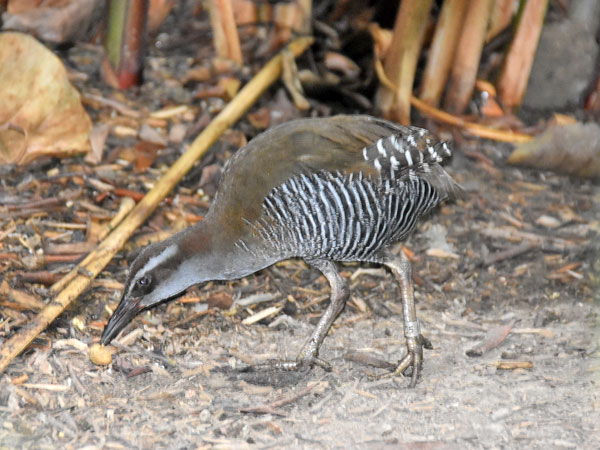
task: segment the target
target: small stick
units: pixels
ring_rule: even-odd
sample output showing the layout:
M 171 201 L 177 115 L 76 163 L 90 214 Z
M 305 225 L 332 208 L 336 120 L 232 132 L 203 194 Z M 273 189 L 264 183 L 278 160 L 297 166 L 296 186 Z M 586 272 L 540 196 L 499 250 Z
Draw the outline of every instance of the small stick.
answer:
M 114 231 L 72 271 L 67 276 L 70 282 L 60 292 L 53 286 L 50 292 L 58 294 L 22 331 L 5 341 L 0 351 L 0 373 L 4 371 L 13 359 L 18 355 L 90 285 L 92 279 L 99 274 L 135 231 L 146 219 L 175 185 L 215 141 L 252 106 L 264 91 L 280 77 L 283 57 L 279 54 L 272 58 L 204 130 L 196 139 L 190 147 L 173 165 Z M 312 38 L 304 37 L 292 41 L 287 47 L 294 55 L 299 55 L 313 43 Z M 82 275 L 79 270 L 83 269 L 92 276 Z
M 304 388 L 292 395 L 283 397 L 273 401 L 273 402 L 264 405 L 253 407 L 240 408 L 239 411 L 247 413 L 272 414 L 285 415 L 276 409 L 277 408 L 291 404 L 312 391 L 313 389 L 321 384 L 320 382 L 315 382 L 317 383 L 310 384 Z
M 525 241 L 519 245 L 511 247 L 507 249 L 500 251 L 494 253 L 487 256 L 483 261 L 483 266 L 489 266 L 501 261 L 514 258 L 528 252 L 536 247 L 532 242 Z
M 361 364 L 393 371 L 398 365 L 389 362 L 378 357 L 371 353 L 364 352 L 358 351 L 348 351 L 343 356 L 344 360 L 354 362 Z
M 498 361 L 495 365 L 498 370 L 504 370 L 525 369 L 532 369 L 534 365 L 532 361 Z
M 162 355 L 148 351 L 135 349 L 129 346 L 127 346 L 115 341 L 110 344 L 120 350 L 146 357 L 150 359 L 155 359 L 170 367 L 174 367 L 175 366 L 172 361 L 171 361 L 166 357 Z

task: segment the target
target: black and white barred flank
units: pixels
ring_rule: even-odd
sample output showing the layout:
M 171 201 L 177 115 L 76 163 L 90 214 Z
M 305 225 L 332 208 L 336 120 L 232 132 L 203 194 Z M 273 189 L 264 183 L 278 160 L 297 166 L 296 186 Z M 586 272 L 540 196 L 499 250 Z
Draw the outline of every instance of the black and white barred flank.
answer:
M 360 172 L 343 173 L 321 170 L 314 173 L 297 175 L 272 190 L 263 200 L 261 217 L 256 221 L 247 223 L 260 238 L 261 248 L 250 249 L 242 239 L 237 245 L 247 251 L 259 253 L 278 254 L 281 258 L 300 257 L 307 259 L 323 258 L 336 261 L 380 261 L 382 249 L 393 243 L 404 240 L 415 227 L 418 219 L 447 198 L 456 196 L 461 190 L 439 164 L 452 155 L 447 144 L 432 137 L 426 130 L 410 127 L 404 132 L 382 138 L 363 148 L 360 154 L 365 162 L 376 170 L 378 175 L 364 175 Z
M 294 177 L 272 191 L 263 202 L 264 214 L 259 221 L 251 225 L 260 236 L 263 243 L 268 245 L 283 257 L 296 256 L 308 259 L 325 258 L 337 261 L 379 261 L 381 249 L 392 243 L 403 240 L 414 228 L 417 220 L 440 202 L 441 198 L 431 184 L 415 175 L 402 180 L 386 180 L 382 183 L 360 174 L 344 175 L 340 173 L 319 172 L 314 174 Z

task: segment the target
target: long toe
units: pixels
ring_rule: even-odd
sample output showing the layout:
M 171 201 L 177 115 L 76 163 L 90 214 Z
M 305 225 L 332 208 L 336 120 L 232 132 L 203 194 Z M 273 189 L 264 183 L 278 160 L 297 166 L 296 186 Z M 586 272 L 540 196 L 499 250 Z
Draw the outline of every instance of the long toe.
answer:
M 407 353 L 398 364 L 394 371 L 379 375 L 373 378 L 379 379 L 394 376 L 402 376 L 406 377 L 410 376 L 409 388 L 414 388 L 416 385 L 421 372 L 423 357 L 423 346 L 430 342 L 420 336 L 416 338 L 407 338 Z
M 425 341 L 420 334 L 418 337 L 411 337 L 407 338 L 407 353 L 394 372 L 395 375 L 404 374 L 402 375 L 407 375 L 407 369 L 412 369 L 411 378 L 409 385 L 410 388 L 415 387 L 420 374 L 423 358 L 423 345 Z

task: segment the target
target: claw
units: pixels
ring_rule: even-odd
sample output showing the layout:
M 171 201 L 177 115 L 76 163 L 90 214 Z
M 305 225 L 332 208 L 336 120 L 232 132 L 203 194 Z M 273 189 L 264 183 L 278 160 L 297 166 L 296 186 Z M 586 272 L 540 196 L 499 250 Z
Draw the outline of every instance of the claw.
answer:
M 423 348 L 432 348 L 430 341 L 425 338 L 421 335 L 417 337 L 407 337 L 407 353 L 398 364 L 398 365 L 394 371 L 375 376 L 374 379 L 381 379 L 396 376 L 409 376 L 408 370 L 411 369 L 410 374 L 411 379 L 408 387 L 413 389 L 416 385 L 421 372 L 421 368 L 423 359 Z

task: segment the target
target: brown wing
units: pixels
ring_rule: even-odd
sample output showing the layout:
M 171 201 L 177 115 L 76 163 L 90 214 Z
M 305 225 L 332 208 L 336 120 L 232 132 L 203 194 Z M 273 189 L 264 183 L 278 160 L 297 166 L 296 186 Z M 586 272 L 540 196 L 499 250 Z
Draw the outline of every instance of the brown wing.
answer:
M 364 156 L 363 149 L 374 144 L 380 139 L 395 134 L 410 135 L 415 129 L 401 126 L 385 120 L 367 116 L 352 115 L 291 121 L 275 127 L 257 136 L 231 158 L 224 172 L 212 213 L 220 216 L 220 222 L 226 226 L 241 227 L 245 225 L 245 219 L 251 222 L 260 217 L 263 199 L 275 187 L 280 185 L 294 175 L 322 170 L 347 172 L 346 173 L 361 171 L 365 175 L 377 175 L 378 171 L 373 162 Z

